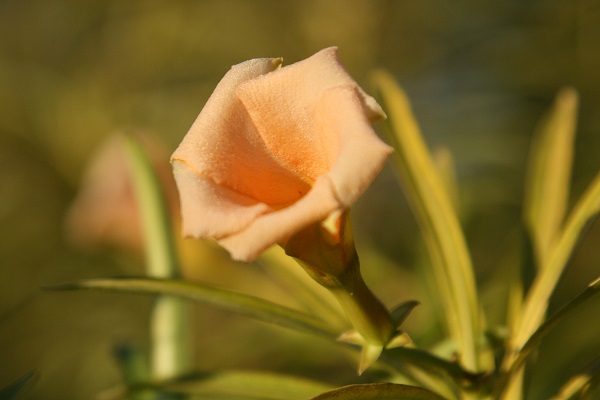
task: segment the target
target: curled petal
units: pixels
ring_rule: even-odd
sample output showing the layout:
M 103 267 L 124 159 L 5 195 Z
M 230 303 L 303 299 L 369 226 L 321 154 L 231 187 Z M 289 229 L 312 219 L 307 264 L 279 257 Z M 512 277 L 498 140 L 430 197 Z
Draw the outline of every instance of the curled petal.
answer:
M 382 168 L 387 158 L 394 150 L 379 139 L 371 127 L 368 118 L 361 112 L 362 106 L 356 88 L 345 86 L 330 89 L 320 98 L 317 118 L 322 136 L 322 141 L 336 141 L 336 145 L 326 146 L 332 151 L 328 158 L 332 160 L 330 169 L 327 173 L 333 183 L 338 199 L 344 208 L 350 207 L 367 188 Z
M 252 259 L 272 243 L 284 243 L 294 233 L 312 224 L 323 221 L 334 212 L 348 209 L 367 188 L 381 169 L 393 149 L 378 139 L 362 109 L 360 94 L 354 86 L 342 86 L 329 89 L 322 94 L 317 109 L 315 120 L 319 140 L 330 170 L 319 178 L 309 193 L 302 199 L 288 208 L 263 216 L 242 232 L 221 241 L 222 245 L 227 248 L 238 259 Z M 269 245 L 259 244 L 256 248 L 254 244 L 262 240 Z
M 180 161 L 174 161 L 173 166 L 175 177 L 180 194 L 181 208 L 183 219 L 183 234 L 186 236 L 212 238 L 218 239 L 242 230 L 255 219 L 269 211 L 270 207 L 251 198 L 240 194 L 208 178 L 203 177 L 185 163 Z
M 286 242 L 291 235 L 312 224 L 326 219 L 328 215 L 342 207 L 335 194 L 332 181 L 326 176 L 318 178 L 310 192 L 292 206 L 265 214 L 254 220 L 248 227 L 241 231 L 219 240 L 219 243 L 229 251 L 233 258 L 244 261 L 250 261 L 254 259 L 263 251 L 274 244 Z
M 309 58 L 276 71 L 242 83 L 235 92 L 243 103 L 262 139 L 272 155 L 283 162 L 287 167 L 301 174 L 314 182 L 316 178 L 326 173 L 331 166 L 327 157 L 331 142 L 321 140 L 329 133 L 323 132 L 316 115 L 319 111 L 320 99 L 327 90 L 337 87 L 354 87 L 363 107 L 354 111 L 366 116 L 371 120 L 385 116 L 378 104 L 362 90 L 340 64 L 335 46 L 322 50 Z
M 281 59 L 255 59 L 234 66 L 221 81 L 183 140 L 172 156 L 172 161 L 184 161 L 192 169 L 219 184 L 259 201 L 274 205 L 293 202 L 306 193 L 310 186 L 293 172 L 281 166 L 266 148 L 244 106 L 235 94 L 236 87 L 242 83 L 272 71 L 279 66 Z

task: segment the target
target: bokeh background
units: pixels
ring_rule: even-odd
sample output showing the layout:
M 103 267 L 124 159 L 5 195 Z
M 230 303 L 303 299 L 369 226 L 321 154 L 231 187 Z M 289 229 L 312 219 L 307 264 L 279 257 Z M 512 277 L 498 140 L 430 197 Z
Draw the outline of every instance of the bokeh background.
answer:
M 64 220 L 91 155 L 109 134 L 124 130 L 149 133 L 164 143 L 167 156 L 182 138 L 220 78 L 230 66 L 250 58 L 283 56 L 286 63 L 298 61 L 325 47 L 336 45 L 349 72 L 368 89 L 368 73 L 375 68 L 388 68 L 407 91 L 430 147 L 447 147 L 453 154 L 460 194 L 461 213 L 481 285 L 493 292 L 499 257 L 519 223 L 525 163 L 533 130 L 561 86 L 570 85 L 579 91 L 581 102 L 573 175 L 572 199 L 576 199 L 600 167 L 600 0 L 566 0 L 328 0 L 278 1 L 256 0 L 128 0 L 0 0 L 0 388 L 33 368 L 40 376 L 28 399 L 86 399 L 120 382 L 120 372 L 112 354 L 116 343 L 147 344 L 148 298 L 102 293 L 61 293 L 42 291 L 43 286 L 85 278 L 143 273 L 138 259 L 125 251 L 80 249 L 65 239 Z M 420 282 L 419 260 L 422 256 L 415 223 L 389 166 L 355 208 L 354 220 L 366 278 L 389 306 L 415 296 L 424 304 L 414 316 L 414 335 L 427 343 L 437 336 L 429 293 Z M 295 372 L 336 383 L 356 380 L 353 363 L 343 352 L 325 351 L 323 345 L 249 320 L 196 306 L 198 368 L 252 367 Z M 565 371 L 600 354 L 599 301 L 571 320 L 571 325 L 548 338 L 538 360 L 544 371 L 531 387 L 532 398 L 543 398 L 565 378 Z M 553 300 L 553 308 L 571 297 L 598 275 L 600 227 L 595 223 L 581 243 Z M 221 283 L 256 288 L 265 277 L 251 266 L 229 265 L 218 269 Z M 192 279 L 212 279 L 203 266 L 189 272 Z M 210 257 L 225 259 L 218 249 Z

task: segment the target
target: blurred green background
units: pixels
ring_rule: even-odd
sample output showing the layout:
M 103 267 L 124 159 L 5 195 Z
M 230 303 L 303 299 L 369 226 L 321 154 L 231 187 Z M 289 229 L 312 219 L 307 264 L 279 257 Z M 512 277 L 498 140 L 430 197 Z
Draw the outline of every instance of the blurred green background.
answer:
M 150 302 L 145 298 L 102 293 L 60 293 L 40 291 L 42 286 L 84 278 L 143 273 L 139 263 L 110 252 L 88 252 L 72 248 L 63 237 L 64 218 L 89 157 L 107 135 L 123 129 L 150 132 L 174 150 L 219 80 L 231 65 L 255 57 L 284 57 L 284 63 L 296 62 L 327 46 L 338 45 L 342 61 L 355 78 L 368 89 L 368 73 L 375 68 L 389 68 L 409 94 L 430 147 L 448 147 L 453 154 L 460 190 L 461 213 L 482 287 L 494 288 L 494 272 L 508 238 L 519 222 L 524 170 L 531 134 L 559 88 L 572 84 L 582 96 L 572 194 L 575 200 L 600 167 L 600 0 L 462 0 L 456 1 L 330 0 L 277 1 L 257 0 L 169 1 L 61 0 L 0 0 L 0 388 L 32 368 L 41 374 L 28 399 L 87 399 L 119 382 L 120 375 L 112 354 L 116 343 L 147 343 L 146 323 Z M 386 168 L 356 207 L 353 215 L 366 278 L 389 306 L 415 296 L 424 304 L 414 315 L 416 337 L 430 338 L 432 307 L 427 290 L 410 282 L 419 278 L 417 229 L 390 168 Z M 255 322 L 198 306 L 198 365 L 204 369 L 249 366 L 295 372 L 336 382 L 355 380 L 353 363 L 334 351 L 329 359 L 320 355 L 322 345 Z M 532 385 L 533 398 L 542 398 L 564 378 L 564 366 L 587 361 L 600 352 L 599 301 L 572 321 L 573 326 L 549 337 L 538 361 L 548 375 Z M 553 308 L 570 298 L 598 274 L 600 227 L 595 223 L 579 247 L 553 301 Z

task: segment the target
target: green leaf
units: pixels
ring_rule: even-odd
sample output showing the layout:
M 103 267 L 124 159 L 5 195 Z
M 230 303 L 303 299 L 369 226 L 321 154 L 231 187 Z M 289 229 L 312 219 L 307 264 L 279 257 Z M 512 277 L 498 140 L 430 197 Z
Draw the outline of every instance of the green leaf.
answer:
M 311 400 L 443 400 L 444 398 L 428 390 L 417 387 L 405 385 L 389 383 L 375 383 L 371 384 L 365 384 L 351 385 L 332 390 L 312 398 Z
M 132 174 L 132 180 L 143 226 L 148 274 L 154 277 L 165 278 L 175 278 L 179 276 L 176 246 L 173 239 L 173 227 L 171 222 L 167 205 L 158 178 L 148 157 L 137 140 L 133 136 L 123 135 L 126 152 Z
M 460 201 L 459 200 L 459 191 L 454 160 L 453 155 L 447 147 L 439 147 L 433 150 L 432 158 L 435 165 L 440 174 L 441 180 L 445 187 L 449 198 L 456 210 L 459 210 Z
M 560 235 L 553 247 L 546 266 L 538 272 L 526 297 L 522 314 L 513 339 L 514 347 L 519 348 L 525 343 L 542 322 L 548 306 L 550 298 L 559 279 L 584 229 L 590 221 L 594 217 L 600 212 L 600 172 L 582 196 L 570 214 Z
M 497 386 L 498 394 L 497 398 L 501 398 L 500 394 L 506 390 L 510 381 L 519 371 L 527 359 L 532 353 L 541 343 L 543 339 L 547 335 L 565 318 L 576 312 L 579 308 L 585 304 L 592 298 L 600 293 L 600 277 L 588 285 L 586 289 L 562 307 L 542 324 L 529 339 L 517 354 L 510 367 L 499 381 Z
M 148 275 L 158 278 L 178 278 L 180 274 L 176 247 L 173 235 L 173 227 L 169 213 L 169 209 L 160 182 L 151 162 L 141 145 L 134 137 L 124 135 L 123 140 L 130 167 L 132 183 L 143 227 L 146 258 L 146 267 Z M 189 316 L 188 305 L 180 299 L 159 297 L 155 302 L 150 322 L 152 371 L 153 377 L 167 377 L 174 376 L 190 371 L 193 363 L 191 347 L 193 342 Z
M 152 389 L 164 392 L 190 395 L 195 399 L 257 400 L 303 400 L 314 396 L 326 390 L 330 390 L 332 386 L 300 377 L 263 372 L 249 371 L 224 371 L 199 375 L 168 381 L 145 384 L 134 387 L 134 391 Z
M 551 400 L 568 400 L 574 398 L 576 395 L 584 393 L 590 385 L 591 377 L 586 374 L 580 374 L 582 375 L 577 375 L 568 380 L 560 389 L 558 393 L 554 396 L 553 396 Z
M 450 392 L 458 387 L 467 388 L 475 387 L 483 375 L 469 372 L 456 363 L 445 360 L 427 351 L 415 348 L 405 347 L 398 347 L 384 351 L 380 360 L 395 368 L 402 373 L 407 375 L 430 388 L 434 388 L 440 393 L 445 393 Z M 415 369 L 420 370 L 415 375 Z
M 293 258 L 288 256 L 280 246 L 274 246 L 263 253 L 256 262 L 280 283 L 289 289 L 290 293 L 294 293 L 294 297 L 310 314 L 319 316 L 325 320 L 333 327 L 341 331 L 348 328 L 349 322 L 338 303 L 328 290 L 313 280 L 298 264 Z
M 523 301 L 521 309 L 513 320 L 511 330 L 513 334 L 509 341 L 509 348 L 503 363 L 505 368 L 513 364 L 519 351 L 541 325 L 548 308 L 550 298 L 585 227 L 593 216 L 600 212 L 600 173 L 595 179 L 572 210 L 562 227 L 569 191 L 569 179 L 578 100 L 576 92 L 571 89 L 564 89 L 557 97 L 554 108 L 537 136 L 532 152 L 532 157 L 527 186 L 524 218 L 530 234 L 530 241 L 538 271 Z M 516 372 L 512 377 L 514 385 L 519 385 L 518 381 L 522 380 Z M 515 390 L 511 388 L 508 392 Z
M 479 369 L 478 347 L 479 328 L 483 328 L 479 315 L 479 306 L 473 270 L 470 257 L 457 215 L 443 180 L 439 173 L 425 144 L 407 98 L 395 81 L 387 72 L 379 71 L 373 75 L 373 80 L 381 102 L 388 115 L 387 125 L 390 141 L 395 149 L 394 160 L 397 171 L 402 179 L 407 194 L 416 214 L 431 258 L 441 303 L 445 308 L 446 323 L 450 333 L 458 348 L 461 362 L 467 368 L 474 371 Z
M 62 290 L 89 289 L 115 291 L 138 294 L 171 295 L 189 299 L 270 323 L 295 330 L 314 334 L 333 339 L 337 336 L 337 332 L 332 331 L 326 322 L 303 313 L 259 298 L 206 285 L 177 280 L 173 280 L 150 278 L 113 278 L 111 279 L 95 279 L 60 285 L 52 287 L 49 289 Z
M 582 372 L 572 377 L 562 386 L 558 392 L 551 400 L 566 400 L 574 398 L 581 399 L 592 399 L 591 395 L 600 382 L 600 357 L 598 357 Z
M 578 96 L 576 91 L 570 88 L 564 88 L 557 96 L 552 111 L 542 122 L 535 135 L 531 148 L 528 171 L 525 188 L 524 219 L 530 233 L 536 254 L 536 265 L 540 268 L 544 268 L 551 245 L 559 232 L 564 219 L 569 198 L 570 176 L 572 167 L 573 145 L 576 127 Z
M 37 373 L 33 371 L 29 371 L 4 388 L 0 389 L 0 400 L 13 400 L 17 399 L 28 390 L 33 386 L 38 377 Z
M 592 375 L 586 385 L 582 388 L 578 394 L 579 395 L 578 400 L 590 400 L 597 399 L 600 394 L 600 373 L 596 370 L 593 376 Z

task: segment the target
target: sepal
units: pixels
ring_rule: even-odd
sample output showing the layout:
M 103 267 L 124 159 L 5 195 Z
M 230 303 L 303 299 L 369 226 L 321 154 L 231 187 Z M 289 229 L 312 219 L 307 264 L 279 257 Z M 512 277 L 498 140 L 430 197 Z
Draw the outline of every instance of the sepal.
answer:
M 374 363 L 377 361 L 384 349 L 388 349 L 412 345 L 412 340 L 406 332 L 399 330 L 395 333 L 385 345 L 374 344 L 365 339 L 357 330 L 353 329 L 341 334 L 337 339 L 338 341 L 362 347 L 359 365 L 358 374 L 360 375 Z

